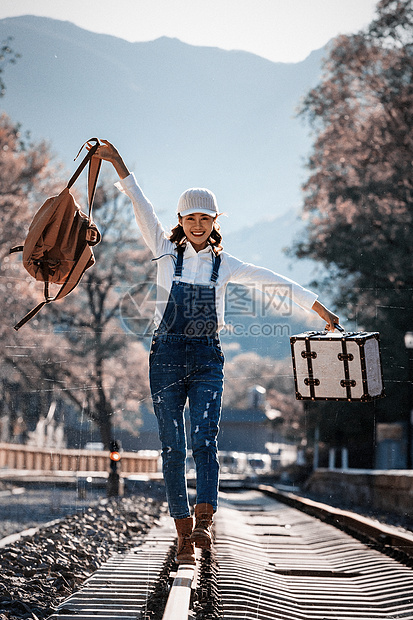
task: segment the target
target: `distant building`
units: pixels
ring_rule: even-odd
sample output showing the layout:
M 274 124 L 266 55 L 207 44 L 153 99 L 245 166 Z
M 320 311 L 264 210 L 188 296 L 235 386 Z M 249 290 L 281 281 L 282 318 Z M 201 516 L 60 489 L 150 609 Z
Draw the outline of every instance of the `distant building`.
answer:
M 269 439 L 269 422 L 264 410 L 255 408 L 241 409 L 228 408 L 224 407 L 222 412 L 218 442 L 219 449 L 223 451 L 253 452 L 264 453 L 267 451 L 265 446 Z
M 269 441 L 269 422 L 264 410 L 252 408 L 244 409 L 236 409 L 224 407 L 222 412 L 218 442 L 219 449 L 223 451 L 266 452 L 265 444 Z M 157 420 L 151 408 L 141 407 L 141 424 L 138 437 L 122 438 L 122 445 L 123 449 L 140 450 L 147 449 L 151 450 L 162 449 L 158 436 Z M 186 426 L 188 443 L 190 448 L 190 430 L 189 413 L 186 409 Z
M 265 400 L 265 390 L 256 386 L 250 390 L 250 407 L 242 409 L 223 407 L 218 438 L 218 447 L 220 452 L 227 453 L 237 452 L 242 453 L 270 454 L 274 463 L 283 464 L 283 461 L 294 462 L 297 454 L 296 446 L 285 441 L 280 431 L 273 428 L 272 423 L 274 417 L 270 414 L 279 414 L 278 411 L 268 409 Z M 125 432 L 117 432 L 117 436 L 121 439 L 123 450 L 161 450 L 161 444 L 158 437 L 158 430 L 156 418 L 151 407 L 143 405 L 140 410 L 141 423 L 138 437 L 129 435 Z M 191 448 L 189 409 L 185 410 L 185 418 L 188 448 Z
M 405 469 L 407 460 L 407 432 L 406 425 L 401 422 L 395 423 L 378 423 L 376 426 L 376 440 L 375 463 L 375 469 L 385 470 L 386 469 Z

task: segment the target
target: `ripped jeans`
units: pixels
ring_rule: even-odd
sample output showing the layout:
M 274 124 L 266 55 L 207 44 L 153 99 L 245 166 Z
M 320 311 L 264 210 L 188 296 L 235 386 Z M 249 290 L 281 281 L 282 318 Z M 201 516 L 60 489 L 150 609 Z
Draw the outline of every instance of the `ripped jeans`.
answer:
M 162 464 L 170 515 L 174 518 L 184 518 L 190 516 L 186 480 L 186 437 L 184 417 L 184 410 L 187 399 L 189 400 L 192 452 L 196 468 L 197 503 L 208 503 L 217 509 L 219 468 L 217 453 L 217 443 L 223 386 L 223 367 L 224 359 L 218 338 L 205 336 L 191 338 L 178 335 L 154 335 L 150 356 L 150 382 L 153 404 L 158 423 L 159 435 L 162 446 Z

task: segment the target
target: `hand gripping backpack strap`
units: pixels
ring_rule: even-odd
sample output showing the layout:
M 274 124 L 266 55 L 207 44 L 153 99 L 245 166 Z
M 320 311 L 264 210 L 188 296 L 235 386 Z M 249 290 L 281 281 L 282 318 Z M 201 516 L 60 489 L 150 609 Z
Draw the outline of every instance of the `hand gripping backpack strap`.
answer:
M 53 297 L 49 297 L 49 282 L 45 279 L 44 294 L 45 299 L 34 308 L 13 327 L 17 331 L 25 324 L 29 321 L 42 309 L 44 305 L 56 300 L 61 299 L 71 292 L 78 284 L 86 268 L 90 258 L 88 247 L 86 246 L 71 270 L 66 282 L 62 285 L 57 294 Z M 91 222 L 92 207 L 96 191 L 98 177 L 102 163 L 100 159 L 92 160 L 93 156 L 100 144 L 98 138 L 92 138 L 87 142 L 95 142 L 94 146 L 90 149 L 68 182 L 67 187 L 69 190 L 76 181 L 85 167 L 89 162 L 88 179 L 88 217 Z M 77 158 L 84 147 L 86 143 L 84 143 L 78 153 Z M 17 247 L 12 249 L 17 252 Z

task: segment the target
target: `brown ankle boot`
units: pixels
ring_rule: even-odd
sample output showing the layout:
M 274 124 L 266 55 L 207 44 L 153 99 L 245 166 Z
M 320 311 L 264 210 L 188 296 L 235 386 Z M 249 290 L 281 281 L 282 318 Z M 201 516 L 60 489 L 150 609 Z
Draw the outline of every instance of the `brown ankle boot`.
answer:
M 175 519 L 175 524 L 178 537 L 176 560 L 177 564 L 195 564 L 194 544 L 190 541 L 190 537 L 193 530 L 193 520 L 192 516 L 187 518 Z
M 213 506 L 207 503 L 203 503 L 195 505 L 195 526 L 190 539 L 197 548 L 209 549 L 212 541 L 211 528 L 214 509 Z

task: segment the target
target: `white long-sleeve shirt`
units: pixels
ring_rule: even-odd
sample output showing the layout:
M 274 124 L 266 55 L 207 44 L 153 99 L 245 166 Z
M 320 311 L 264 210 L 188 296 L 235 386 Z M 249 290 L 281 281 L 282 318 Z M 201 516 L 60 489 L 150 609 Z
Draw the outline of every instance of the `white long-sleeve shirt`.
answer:
M 251 286 L 263 292 L 266 298 L 275 302 L 288 298 L 301 307 L 309 311 L 317 298 L 316 294 L 304 288 L 295 282 L 268 269 L 243 262 L 223 251 L 216 288 L 216 308 L 219 331 L 224 327 L 225 290 L 229 283 Z M 137 222 L 145 242 L 155 257 L 165 256 L 157 261 L 157 297 L 154 320 L 155 328 L 160 325 L 174 277 L 175 262 L 169 254 L 176 254 L 176 245 L 169 240 L 150 202 L 145 196 L 136 181 L 134 174 L 116 183 L 116 187 L 131 199 Z M 184 251 L 182 281 L 193 284 L 209 285 L 212 269 L 213 253 L 210 245 L 197 253 L 191 244 L 187 243 Z

